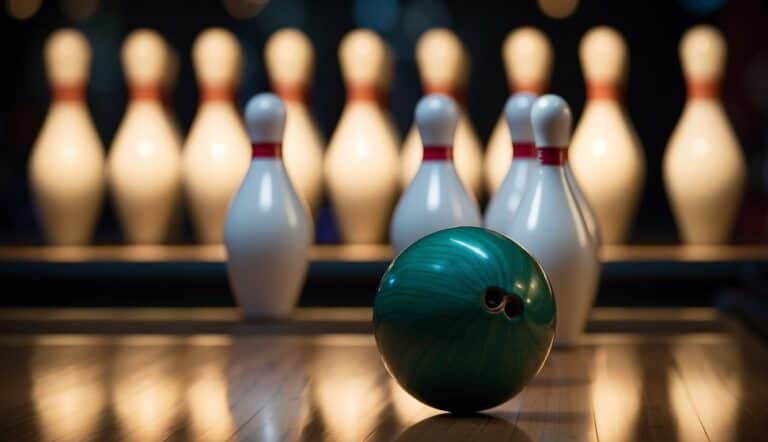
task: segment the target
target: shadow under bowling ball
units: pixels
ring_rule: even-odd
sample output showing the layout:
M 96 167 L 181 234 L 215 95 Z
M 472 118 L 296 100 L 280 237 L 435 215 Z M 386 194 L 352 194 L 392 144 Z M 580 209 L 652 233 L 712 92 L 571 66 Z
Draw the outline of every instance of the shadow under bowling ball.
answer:
M 463 416 L 458 416 L 451 414 L 441 414 L 430 417 L 419 422 L 406 429 L 396 440 L 397 442 L 436 441 L 472 441 L 476 442 L 493 441 L 526 442 L 532 442 L 531 438 L 521 429 L 509 421 L 486 414 L 475 414 Z

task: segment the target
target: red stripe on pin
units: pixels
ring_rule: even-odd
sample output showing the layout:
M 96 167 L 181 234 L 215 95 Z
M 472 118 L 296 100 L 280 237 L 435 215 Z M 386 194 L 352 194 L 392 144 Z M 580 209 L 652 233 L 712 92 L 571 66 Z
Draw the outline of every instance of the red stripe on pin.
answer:
M 234 90 L 228 85 L 203 85 L 201 88 L 201 101 L 208 102 L 213 102 L 217 101 L 226 102 L 234 100 Z
M 308 104 L 309 100 L 305 89 L 302 85 L 294 84 L 285 84 L 275 83 L 272 90 L 284 101 L 290 101 Z
M 463 91 L 460 90 L 454 87 L 438 85 L 427 85 L 424 89 L 424 95 L 437 94 L 445 95 L 451 97 L 458 105 L 463 106 L 466 101 Z
M 83 86 L 79 85 L 73 86 L 57 86 L 53 88 L 52 95 L 53 101 L 64 102 L 78 102 L 85 101 L 85 90 Z
M 277 158 L 281 157 L 281 143 L 252 143 L 252 158 Z
M 452 146 L 424 146 L 423 153 L 423 161 L 450 160 L 452 159 Z
M 132 85 L 130 88 L 130 99 L 136 101 L 148 100 L 147 101 L 161 100 L 162 96 L 162 92 L 161 88 L 157 85 L 151 84 L 140 84 L 136 85 Z
M 347 101 L 374 101 L 378 103 L 379 97 L 378 99 L 379 92 L 375 85 L 361 84 L 347 84 Z
M 611 83 L 606 83 L 592 82 L 587 84 L 587 98 L 596 100 L 599 99 L 618 100 L 621 95 L 621 91 L 618 85 Z
M 538 159 L 541 165 L 550 165 L 561 166 L 565 164 L 567 160 L 567 148 L 553 147 L 542 147 L 538 149 Z
M 717 98 L 719 95 L 719 85 L 714 82 L 690 82 L 687 86 L 689 98 L 694 99 L 702 99 Z
M 513 158 L 536 158 L 537 154 L 535 144 L 530 142 L 518 142 L 513 144 Z

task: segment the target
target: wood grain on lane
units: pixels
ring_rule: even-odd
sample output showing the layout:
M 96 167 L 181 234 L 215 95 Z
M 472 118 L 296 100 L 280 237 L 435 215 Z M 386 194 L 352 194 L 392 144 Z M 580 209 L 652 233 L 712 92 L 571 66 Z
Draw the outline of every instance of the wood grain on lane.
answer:
M 0 386 L 4 394 L 0 400 L 0 439 L 19 441 L 56 440 L 202 440 L 411 441 L 418 440 L 513 441 L 562 440 L 585 441 L 696 441 L 761 440 L 765 434 L 765 419 L 768 406 L 768 353 L 763 342 L 740 328 L 723 323 L 716 333 L 610 333 L 589 335 L 583 346 L 555 349 L 541 372 L 518 397 L 484 414 L 457 418 L 421 404 L 407 395 L 386 372 L 370 334 L 260 333 L 246 327 L 235 334 L 193 335 L 180 333 L 160 334 L 0 335 Z

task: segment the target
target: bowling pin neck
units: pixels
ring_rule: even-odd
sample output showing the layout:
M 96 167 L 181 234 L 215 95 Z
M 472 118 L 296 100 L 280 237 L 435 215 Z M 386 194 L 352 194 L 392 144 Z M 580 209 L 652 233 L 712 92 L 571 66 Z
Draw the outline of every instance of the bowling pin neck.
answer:
M 511 93 L 528 92 L 538 96 L 546 92 L 553 64 L 553 51 L 547 36 L 535 27 L 522 27 L 509 33 L 502 46 L 502 57 Z
M 347 102 L 368 102 L 379 103 L 379 91 L 375 84 L 358 84 L 352 83 L 347 85 Z
M 280 161 L 282 158 L 282 144 L 275 142 L 255 142 L 251 144 L 252 152 L 252 160 L 276 160 Z
M 437 94 L 445 95 L 451 97 L 462 109 L 465 105 L 466 100 L 464 91 L 460 88 L 454 86 L 427 84 L 424 89 L 424 95 Z
M 84 103 L 86 99 L 86 93 L 84 85 L 55 85 L 52 90 L 52 101 L 58 103 Z
M 160 85 L 154 84 L 132 84 L 130 87 L 130 101 L 155 101 L 160 102 L 163 94 Z
M 610 100 L 617 101 L 621 99 L 622 93 L 620 85 L 612 82 L 602 82 L 592 81 L 587 83 L 587 100 Z
M 200 87 L 200 99 L 202 103 L 222 102 L 229 103 L 234 103 L 234 89 L 229 85 L 224 85 L 202 84 Z
M 687 83 L 687 95 L 689 100 L 696 100 L 719 99 L 719 83 L 712 81 L 695 81 L 689 80 Z
M 429 145 L 423 147 L 423 162 L 452 162 L 452 146 L 446 145 Z
M 530 159 L 537 158 L 537 150 L 534 143 L 531 141 L 522 141 L 518 142 L 513 142 L 512 146 L 513 154 L 514 159 L 522 158 L 526 158 Z
M 278 95 L 284 102 L 294 102 L 309 105 L 309 97 L 306 88 L 300 84 L 292 84 L 275 82 L 272 87 L 274 93 Z
M 539 163 L 543 166 L 550 166 L 562 169 L 567 162 L 567 157 L 568 149 L 559 147 L 540 147 L 538 150 L 537 155 Z
M 454 165 L 452 161 L 446 160 L 432 160 L 430 161 L 423 161 L 420 165 L 411 185 L 424 188 L 433 189 L 432 192 L 439 189 L 446 191 L 450 188 L 448 183 L 454 181 L 461 187 L 461 183 Z

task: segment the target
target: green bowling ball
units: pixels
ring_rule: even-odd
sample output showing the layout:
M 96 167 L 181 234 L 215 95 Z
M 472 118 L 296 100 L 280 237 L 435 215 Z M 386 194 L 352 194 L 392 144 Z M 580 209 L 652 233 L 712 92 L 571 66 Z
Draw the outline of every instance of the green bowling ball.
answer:
M 534 258 L 515 242 L 496 232 L 476 227 L 457 227 L 436 232 L 419 240 L 403 251 L 391 264 L 382 279 L 374 303 L 373 322 L 377 346 L 388 371 L 408 393 L 429 406 L 456 413 L 469 413 L 494 407 L 514 397 L 541 369 L 550 351 L 555 331 L 556 319 L 555 299 L 547 276 Z

